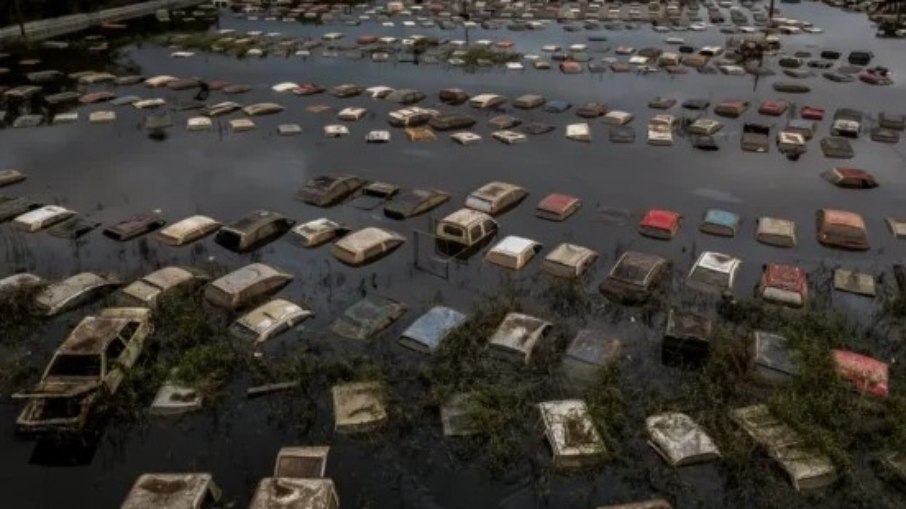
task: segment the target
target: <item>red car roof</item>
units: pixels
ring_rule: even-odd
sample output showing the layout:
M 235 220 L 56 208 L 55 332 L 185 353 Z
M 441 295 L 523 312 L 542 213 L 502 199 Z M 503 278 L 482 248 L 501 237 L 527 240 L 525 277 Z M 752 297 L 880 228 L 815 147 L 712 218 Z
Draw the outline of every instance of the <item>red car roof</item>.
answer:
M 579 198 L 565 194 L 553 193 L 547 196 L 539 202 L 536 208 L 560 214 L 564 213 L 567 209 L 579 201 Z
M 667 230 L 674 230 L 678 225 L 681 217 L 679 213 L 672 211 L 660 209 L 649 209 L 646 213 L 640 224 L 643 227 Z
M 809 106 L 804 106 L 800 111 L 800 116 L 805 119 L 816 120 L 822 120 L 824 116 L 825 110 L 821 108 Z
M 788 106 L 785 101 L 779 101 L 769 100 L 761 103 L 758 111 L 779 112 L 784 111 Z
M 865 225 L 864 221 L 860 215 L 851 212 L 833 209 L 823 209 L 824 215 L 824 223 L 830 225 L 838 225 L 847 226 L 864 230 L 865 229 Z
M 885 399 L 888 395 L 888 384 L 889 368 L 888 364 L 879 360 L 848 351 L 835 349 L 832 352 L 837 372 L 852 382 L 860 392 L 865 392 Z
M 836 167 L 835 170 L 839 175 L 845 178 L 851 178 L 858 179 L 871 178 L 870 174 L 864 170 L 851 168 L 844 168 Z
M 803 294 L 807 289 L 807 280 L 805 271 L 801 268 L 797 266 L 771 263 L 766 266 L 763 276 L 763 282 L 765 286 L 771 287 Z

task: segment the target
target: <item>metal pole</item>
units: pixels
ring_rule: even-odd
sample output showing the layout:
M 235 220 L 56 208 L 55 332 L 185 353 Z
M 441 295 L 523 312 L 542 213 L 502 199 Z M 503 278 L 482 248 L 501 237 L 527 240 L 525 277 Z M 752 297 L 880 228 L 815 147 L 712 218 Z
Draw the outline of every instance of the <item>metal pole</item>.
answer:
M 21 37 L 25 40 L 27 40 L 27 33 L 25 29 L 25 24 L 22 12 L 21 5 L 21 0 L 15 0 L 14 3 L 18 20 L 18 25 L 19 23 Z

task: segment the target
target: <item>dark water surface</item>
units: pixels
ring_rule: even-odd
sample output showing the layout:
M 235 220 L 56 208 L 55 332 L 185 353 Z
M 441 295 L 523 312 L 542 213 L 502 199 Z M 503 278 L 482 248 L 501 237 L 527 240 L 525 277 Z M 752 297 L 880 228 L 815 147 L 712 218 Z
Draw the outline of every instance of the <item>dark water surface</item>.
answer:
M 531 285 L 541 258 L 513 277 L 475 257 L 468 266 L 453 266 L 448 281 L 414 269 L 411 229 L 428 229 L 428 217 L 399 222 L 344 206 L 322 211 L 293 199 L 294 191 L 311 176 L 332 172 L 349 172 L 410 187 L 437 187 L 454 197 L 433 214 L 438 218 L 460 207 L 467 193 L 490 180 L 512 181 L 532 191 L 526 203 L 501 217 L 502 233 L 533 237 L 548 249 L 565 240 L 596 249 L 603 255 L 587 281 L 591 292 L 619 252 L 630 248 L 673 258 L 677 272 L 685 272 L 701 250 L 716 250 L 743 258 L 737 293 L 744 297 L 757 281 L 765 262 L 791 262 L 813 270 L 841 265 L 880 273 L 902 258 L 903 242 L 892 238 L 883 222 L 885 216 L 906 217 L 903 145 L 874 144 L 866 135 L 852 142 L 857 156 L 849 161 L 825 159 L 818 145 L 835 107 L 860 108 L 873 118 L 883 109 L 906 113 L 906 91 L 902 82 L 889 87 L 832 83 L 819 77 L 809 79 L 813 93 L 786 97 L 769 88 L 781 75 L 761 79 L 756 89 L 752 76 L 599 74 L 563 75 L 556 71 L 465 70 L 446 67 L 320 58 L 272 57 L 259 60 L 202 54 L 183 60 L 169 59 L 170 48 L 128 47 L 122 57 L 148 75 L 197 76 L 253 85 L 253 93 L 223 98 L 248 104 L 273 100 L 287 107 L 280 115 L 256 118 L 257 130 L 230 134 L 222 118 L 214 132 L 190 133 L 182 128 L 189 113 L 172 113 L 175 125 L 163 143 L 149 139 L 140 124 L 147 112 L 107 105 L 82 107 L 78 124 L 28 129 L 7 129 L 0 133 L 0 167 L 20 168 L 30 179 L 4 192 L 60 203 L 106 224 L 139 212 L 160 209 L 171 222 L 199 212 L 228 222 L 255 208 L 273 209 L 301 221 L 326 216 L 359 227 L 375 225 L 397 230 L 411 239 L 404 247 L 374 265 L 356 269 L 336 264 L 327 247 L 305 251 L 280 240 L 250 255 L 232 255 L 207 239 L 192 248 L 168 248 L 150 238 L 119 244 L 95 232 L 74 244 L 42 234 L 28 235 L 0 226 L 1 276 L 23 268 L 52 280 L 83 270 L 113 270 L 130 279 L 164 265 L 200 263 L 211 257 L 232 269 L 256 259 L 290 270 L 297 278 L 281 295 L 307 302 L 318 314 L 305 329 L 320 332 L 364 291 L 376 291 L 403 299 L 410 310 L 392 329 L 366 345 L 290 333 L 280 340 L 291 347 L 308 340 L 327 350 L 353 353 L 389 363 L 422 363 L 424 359 L 397 346 L 395 336 L 439 298 L 448 305 L 467 311 L 480 295 L 513 278 Z M 328 474 L 335 480 L 344 507 L 584 507 L 648 497 L 667 490 L 676 496 L 676 507 L 738 507 L 741 501 L 727 502 L 720 463 L 671 471 L 644 443 L 641 420 L 627 447 L 633 456 L 587 476 L 553 475 L 541 468 L 549 456 L 539 431 L 532 456 L 515 464 L 503 478 L 490 476 L 480 463 L 449 454 L 437 420 L 427 411 L 414 428 L 365 441 L 334 434 L 328 391 L 290 398 L 244 399 L 246 383 L 240 376 L 217 408 L 175 419 L 151 419 L 108 430 L 87 466 L 53 467 L 41 464 L 34 442 L 15 438 L 13 428 L 19 404 L 0 399 L 0 485 L 4 486 L 2 508 L 117 507 L 137 475 L 150 471 L 210 471 L 237 507 L 244 507 L 259 479 L 270 474 L 276 452 L 282 445 L 330 443 Z M 270 86 L 282 81 L 313 81 L 328 86 L 347 82 L 422 89 L 433 103 L 438 89 L 453 86 L 512 97 L 535 92 L 578 105 L 592 100 L 635 113 L 636 144 L 610 144 L 605 126 L 592 121 L 592 144 L 566 141 L 563 125 L 581 121 L 571 113 L 518 112 L 517 117 L 557 124 L 558 130 L 515 147 L 494 142 L 482 114 L 466 105 L 453 108 L 481 119 L 473 130 L 485 138 L 478 146 L 459 147 L 441 133 L 436 143 L 411 144 L 397 128 L 389 145 L 365 145 L 367 130 L 388 128 L 383 118 L 395 105 L 362 97 L 338 101 L 326 95 L 303 98 L 271 92 Z M 698 152 L 682 137 L 671 147 L 651 147 L 644 142 L 648 100 L 657 95 L 710 99 L 743 98 L 753 103 L 743 120 L 723 119 L 719 152 Z M 899 78 L 906 72 L 902 41 L 876 40 L 865 16 L 809 3 L 782 6 L 783 15 L 811 20 L 826 33 L 783 38 L 785 50 L 868 49 Z M 768 155 L 741 152 L 738 140 L 745 119 L 782 126 L 787 119 L 762 117 L 755 111 L 760 100 L 778 97 L 827 108 L 827 116 L 802 159 L 788 162 L 772 147 Z M 820 248 L 814 237 L 814 212 L 823 207 L 843 208 L 864 215 L 873 249 L 865 254 Z M 655 392 L 671 389 L 684 375 L 657 362 L 660 326 L 642 332 L 628 346 L 628 379 Z M 327 27 L 234 19 L 225 14 L 220 27 L 314 36 L 337 29 L 350 41 L 360 33 L 400 36 L 418 33 L 458 38 L 461 31 L 369 25 Z M 543 44 L 586 42 L 587 32 L 568 33 L 553 25 L 538 33 L 472 30 L 470 38 L 513 39 L 519 52 L 538 52 Z M 679 210 L 687 219 L 677 238 L 667 244 L 637 236 L 635 224 L 649 206 Z M 754 242 L 754 218 L 764 215 L 796 220 L 799 246 L 791 250 L 771 247 Z M 585 206 L 566 223 L 548 223 L 533 216 L 534 203 L 554 190 L 582 197 Z M 42 367 L 67 330 L 90 310 L 78 309 L 54 320 L 35 333 L 32 362 Z M 350 125 L 350 137 L 325 140 L 320 128 L 333 120 L 332 113 L 310 114 L 306 105 L 367 106 L 370 115 Z M 822 180 L 818 174 L 834 166 L 862 167 L 873 172 L 882 185 L 871 191 L 841 190 Z M 706 208 L 726 208 L 744 218 L 739 235 L 732 239 L 704 236 L 696 229 Z M 662 46 L 665 35 L 645 30 L 609 32 L 609 45 Z M 810 499 L 789 489 L 789 506 L 849 507 L 831 491 L 826 498 Z M 187 100 L 193 93 L 136 87 L 119 87 L 116 93 Z M 678 34 L 694 45 L 723 44 L 725 36 L 713 30 Z M 89 110 L 116 109 L 119 119 L 110 125 L 88 125 Z M 896 496 L 857 463 L 857 477 L 887 497 Z M 835 303 L 866 313 L 873 309 L 862 300 L 834 295 Z M 604 219 L 604 209 L 626 209 L 633 215 L 625 225 Z M 301 123 L 303 136 L 278 137 L 277 124 Z M 892 355 L 892 345 L 877 345 L 876 357 Z M 316 410 L 313 418 L 302 417 L 300 408 Z

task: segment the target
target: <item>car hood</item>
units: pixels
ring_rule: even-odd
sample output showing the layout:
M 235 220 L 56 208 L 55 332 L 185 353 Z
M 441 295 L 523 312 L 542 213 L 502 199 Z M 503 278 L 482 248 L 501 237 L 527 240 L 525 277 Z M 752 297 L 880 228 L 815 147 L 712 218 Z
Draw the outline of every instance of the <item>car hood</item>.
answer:
M 55 381 L 43 381 L 36 385 L 32 390 L 13 394 L 11 398 L 18 399 L 33 399 L 68 398 L 83 395 L 98 389 L 100 385 L 100 381 L 96 380 L 86 380 L 68 381 L 59 380 Z

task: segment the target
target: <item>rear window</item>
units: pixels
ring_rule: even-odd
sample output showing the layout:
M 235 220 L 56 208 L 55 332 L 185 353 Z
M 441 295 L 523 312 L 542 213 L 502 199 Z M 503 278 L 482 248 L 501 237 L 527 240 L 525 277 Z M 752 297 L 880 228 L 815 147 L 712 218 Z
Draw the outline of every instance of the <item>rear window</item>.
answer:
M 121 338 L 124 342 L 128 343 L 136 333 L 140 325 L 136 322 L 128 322 L 122 329 L 119 334 L 119 338 Z
M 494 205 L 492 201 L 482 198 L 474 196 L 470 196 L 467 200 L 466 205 L 471 208 L 481 211 L 485 211 L 486 212 L 492 210 L 493 206 Z
M 691 280 L 719 288 L 723 288 L 727 285 L 728 277 L 726 274 L 699 266 L 695 268 L 690 277 Z
M 232 335 L 240 339 L 251 341 L 257 340 L 258 336 L 257 332 L 238 322 L 235 322 L 230 326 L 229 331 Z
M 838 225 L 831 225 L 825 228 L 825 233 L 829 236 L 844 240 L 853 241 L 861 241 L 864 239 L 864 235 L 861 229 L 848 226 Z
M 334 253 L 342 259 L 348 261 L 353 262 L 357 260 L 357 253 L 339 245 L 340 244 L 334 244 Z
M 611 277 L 618 280 L 635 284 L 642 284 L 647 276 L 648 271 L 635 265 L 627 263 L 620 263 L 614 270 Z
M 101 355 L 57 355 L 53 360 L 47 376 L 74 377 L 99 377 L 101 374 Z
M 442 233 L 445 235 L 463 239 L 465 235 L 465 230 L 457 226 L 448 224 L 442 224 Z
M 158 233 L 159 238 L 160 238 L 166 242 L 173 243 L 177 243 L 181 241 L 185 238 L 190 238 L 195 231 L 194 230 L 181 237 L 173 233 L 163 232 Z
M 242 243 L 242 234 L 236 231 L 228 229 L 223 229 L 217 234 L 216 241 L 217 243 L 228 249 L 235 250 L 240 250 Z

